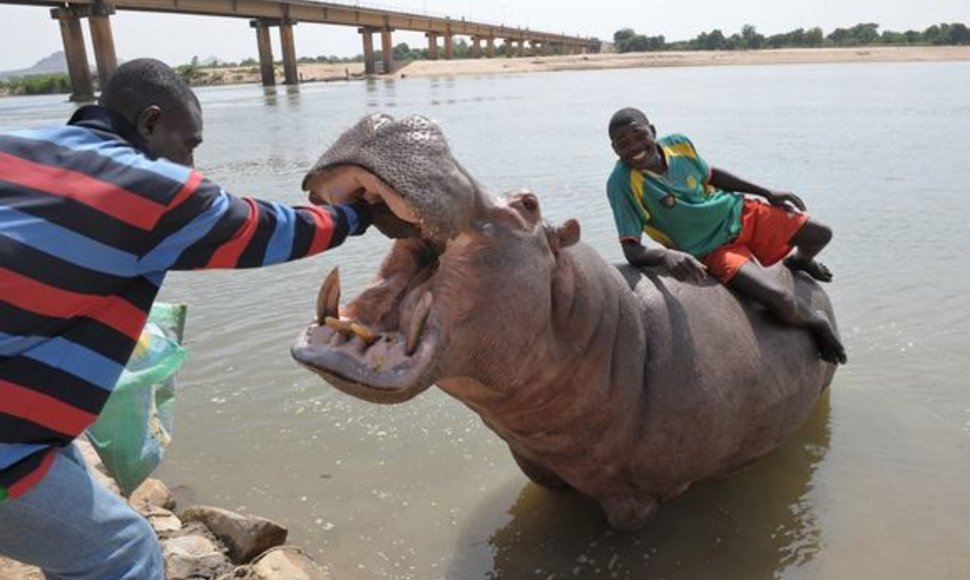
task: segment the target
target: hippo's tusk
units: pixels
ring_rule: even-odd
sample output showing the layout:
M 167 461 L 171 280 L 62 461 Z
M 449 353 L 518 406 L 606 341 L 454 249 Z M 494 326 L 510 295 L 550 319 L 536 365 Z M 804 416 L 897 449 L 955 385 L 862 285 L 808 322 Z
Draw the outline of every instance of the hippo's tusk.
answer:
M 363 341 L 368 346 L 376 342 L 379 337 L 378 334 L 368 327 L 358 322 L 350 322 L 350 330 Z
M 340 284 L 339 268 L 335 267 L 327 276 L 318 293 L 316 308 L 317 322 L 324 323 L 328 317 L 335 318 L 339 317 Z
M 347 335 L 352 332 L 352 323 L 348 321 L 329 316 L 324 318 L 324 324 L 328 327 L 342 334 Z
M 414 312 L 408 332 L 406 344 L 406 354 L 409 356 L 413 355 L 417 348 L 419 338 L 424 328 L 424 325 L 429 314 L 433 300 L 433 296 L 430 291 L 424 294 L 420 300 Z

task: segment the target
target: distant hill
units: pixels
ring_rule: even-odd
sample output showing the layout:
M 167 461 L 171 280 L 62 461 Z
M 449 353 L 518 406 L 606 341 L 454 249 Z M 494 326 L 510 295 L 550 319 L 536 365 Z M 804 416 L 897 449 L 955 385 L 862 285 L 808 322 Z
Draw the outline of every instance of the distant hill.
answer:
M 63 51 L 58 51 L 42 59 L 29 68 L 17 70 L 0 72 L 0 81 L 33 76 L 67 72 L 67 62 Z

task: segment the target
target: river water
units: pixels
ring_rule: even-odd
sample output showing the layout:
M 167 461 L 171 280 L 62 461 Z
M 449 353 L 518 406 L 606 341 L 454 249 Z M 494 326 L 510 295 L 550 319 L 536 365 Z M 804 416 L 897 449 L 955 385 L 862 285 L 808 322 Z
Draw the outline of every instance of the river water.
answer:
M 527 186 L 538 193 L 547 220 L 581 219 L 584 239 L 611 261 L 621 260 L 603 187 L 613 161 L 606 134 L 607 118 L 619 106 L 642 106 L 661 132 L 686 132 L 709 160 L 759 184 L 798 192 L 816 218 L 832 226 L 837 236 L 822 255 L 837 277 L 829 287 L 850 357 L 810 420 L 787 445 L 739 477 L 700 485 L 663 506 L 657 519 L 639 534 L 609 532 L 596 505 L 570 494 L 549 492 L 526 481 L 503 444 L 471 411 L 434 388 L 397 407 L 370 405 L 338 392 L 291 361 L 287 348 L 312 315 L 317 287 L 330 268 L 340 264 L 345 296 L 355 295 L 369 281 L 389 244 L 375 232 L 307 261 L 247 272 L 173 273 L 160 298 L 189 304 L 187 335 L 190 358 L 183 370 L 174 443 L 159 474 L 187 500 L 265 516 L 289 526 L 292 541 L 333 567 L 339 579 L 492 579 L 637 578 L 695 579 L 824 578 L 937 579 L 970 577 L 970 269 L 965 246 L 970 240 L 970 62 L 646 69 L 318 84 L 298 88 L 221 87 L 198 90 L 206 118 L 206 141 L 196 156 L 200 169 L 231 192 L 302 204 L 301 176 L 338 133 L 367 113 L 424 114 L 442 124 L 457 158 L 494 193 Z M 0 99 L 0 129 L 64 121 L 72 107 L 60 97 Z

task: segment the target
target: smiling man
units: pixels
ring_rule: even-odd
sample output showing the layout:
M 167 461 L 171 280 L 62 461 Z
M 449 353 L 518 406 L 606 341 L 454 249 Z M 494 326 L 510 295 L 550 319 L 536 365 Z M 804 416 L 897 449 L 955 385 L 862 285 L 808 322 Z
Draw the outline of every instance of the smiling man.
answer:
M 160 580 L 165 576 L 161 550 L 153 530 L 143 518 L 93 480 L 73 442 L 97 418 L 133 350 L 162 281 L 169 270 L 260 267 L 302 258 L 341 245 L 349 235 L 362 235 L 376 215 L 389 215 L 386 206 L 357 201 L 318 207 L 293 207 L 230 194 L 192 168 L 194 151 L 204 139 L 200 103 L 182 79 L 163 62 L 141 58 L 121 65 L 105 85 L 99 105 L 80 108 L 66 125 L 0 134 L 0 554 L 41 567 L 47 577 L 81 580 Z M 367 186 L 350 174 L 348 187 L 366 194 Z
M 830 229 L 804 214 L 805 204 L 793 193 L 772 191 L 736 177 L 724 170 L 708 165 L 685 135 L 673 134 L 659 138 L 643 111 L 625 107 L 611 117 L 608 130 L 613 150 L 619 158 L 609 178 L 606 188 L 624 254 L 632 266 L 662 266 L 679 280 L 702 281 L 708 273 L 732 289 L 761 304 L 783 322 L 811 331 L 822 359 L 832 363 L 846 363 L 845 351 L 826 315 L 810 309 L 766 271 L 766 267 L 783 260 L 790 269 L 803 271 L 815 279 L 826 283 L 833 278 L 828 269 L 814 259 L 833 237 Z M 641 242 L 644 231 L 662 246 L 647 248 Z M 746 193 L 763 198 L 767 203 L 742 196 Z

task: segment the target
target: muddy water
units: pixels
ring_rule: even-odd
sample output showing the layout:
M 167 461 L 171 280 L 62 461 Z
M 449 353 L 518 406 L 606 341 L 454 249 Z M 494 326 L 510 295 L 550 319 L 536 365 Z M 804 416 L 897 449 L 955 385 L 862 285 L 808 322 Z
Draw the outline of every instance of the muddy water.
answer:
M 695 486 L 684 496 L 665 505 L 656 521 L 640 534 L 617 534 L 607 530 L 595 505 L 569 494 L 549 492 L 526 482 L 503 445 L 470 411 L 435 389 L 402 406 L 375 406 L 342 395 L 291 361 L 287 347 L 312 314 L 316 289 L 329 269 L 340 264 L 346 297 L 363 288 L 388 246 L 375 232 L 315 259 L 259 271 L 172 274 L 161 297 L 189 303 L 189 361 L 184 368 L 174 444 L 160 475 L 194 500 L 267 516 L 289 525 L 294 541 L 308 548 L 346 579 L 781 578 L 966 578 L 970 576 L 970 288 L 968 185 L 970 181 L 970 62 L 740 67 L 574 72 L 521 76 L 313 85 L 267 93 L 256 87 L 205 89 L 206 142 L 197 156 L 201 168 L 231 191 L 299 203 L 301 175 L 329 142 L 363 113 L 426 114 L 442 123 L 459 160 L 494 192 L 526 186 L 539 192 L 547 220 L 581 219 L 584 238 L 610 260 L 621 260 L 603 187 L 612 162 L 604 127 L 612 110 L 629 104 L 645 108 L 660 131 L 686 132 L 710 161 L 764 185 L 799 192 L 817 218 L 833 226 L 837 236 L 824 255 L 837 277 L 829 289 L 851 357 L 810 419 L 789 444 L 751 470 L 728 480 Z M 0 128 L 62 120 L 71 108 L 55 98 L 0 100 Z

